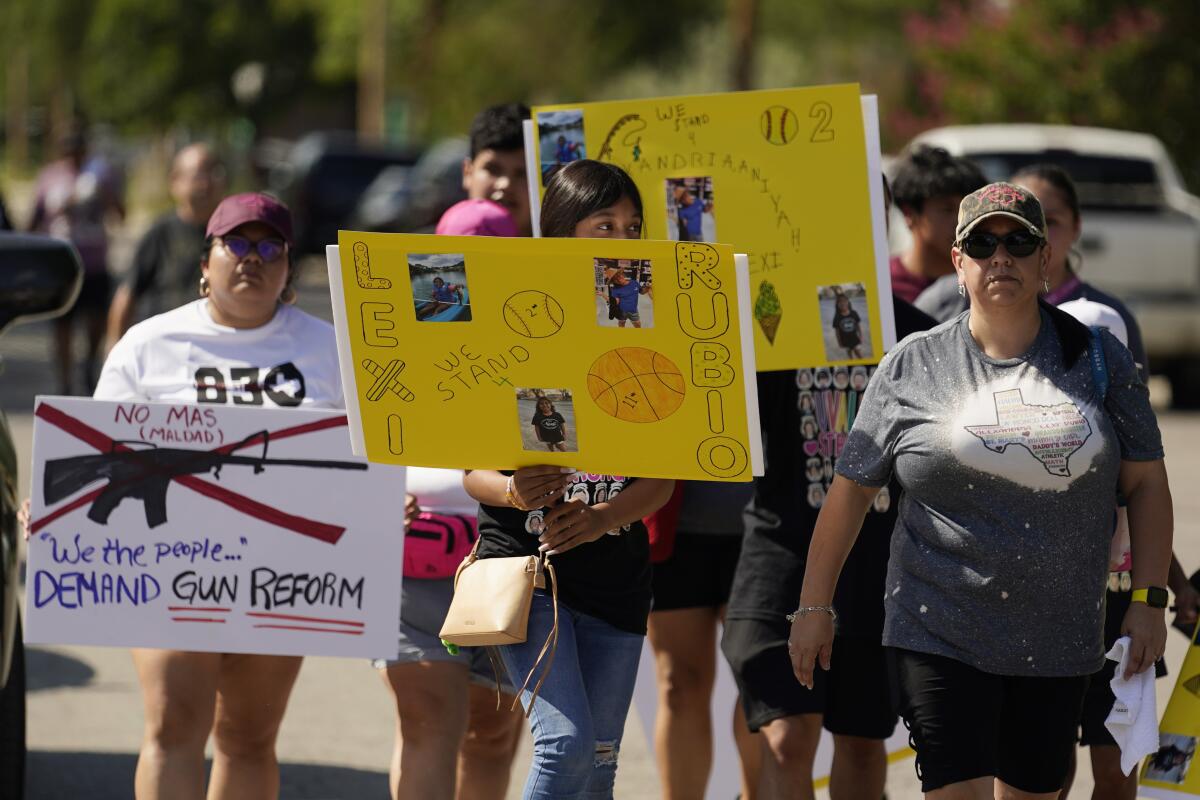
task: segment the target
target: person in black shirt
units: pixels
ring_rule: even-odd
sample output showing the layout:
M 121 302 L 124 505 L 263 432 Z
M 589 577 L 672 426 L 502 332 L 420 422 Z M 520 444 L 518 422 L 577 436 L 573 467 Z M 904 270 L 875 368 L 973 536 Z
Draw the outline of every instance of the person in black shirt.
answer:
M 832 477 L 835 463 L 874 368 L 857 368 L 844 382 L 831 377 L 827 368 L 758 373 L 760 416 L 767 468 L 745 513 L 746 532 L 728 606 L 722 649 L 737 680 L 749 728 L 763 733 L 764 754 L 759 787 L 766 797 L 811 797 L 813 765 L 822 727 L 834 734 L 835 756 L 830 791 L 835 796 L 882 796 L 887 764 L 884 742 L 892 733 L 897 719 L 889 692 L 889 674 L 882 644 L 884 584 L 899 489 L 894 485 L 882 489 L 848 558 L 834 603 L 837 613 L 837 658 L 830 672 L 819 671 L 813 691 L 796 682 L 787 648 L 790 626 L 784 616 L 794 610 L 804 576 L 805 562 L 812 531 Z M 893 301 L 899 337 L 935 326 L 935 321 L 894 295 Z
M 855 359 L 862 358 L 861 346 L 863 339 L 860 316 L 851 306 L 850 298 L 840 292 L 836 298 L 835 313 L 832 322 L 832 326 L 836 333 L 838 344 L 847 351 L 847 358 Z
M 466 491 L 479 501 L 479 558 L 548 554 L 557 572 L 559 636 L 555 659 L 535 700 L 527 689 L 521 700 L 530 709 L 535 758 L 525 788 L 525 797 L 611 797 L 622 735 L 632 695 L 651 602 L 649 544 L 642 518 L 657 510 L 671 495 L 674 481 L 578 472 L 557 466 L 526 467 L 509 474 L 487 470 L 470 471 L 464 480 Z M 626 173 L 612 164 L 580 159 L 565 166 L 548 182 L 541 217 L 544 236 L 635 239 L 641 237 L 642 209 L 639 191 Z M 498 647 L 501 659 L 513 680 L 520 683 L 531 670 L 556 616 L 549 593 L 538 589 L 534 595 L 525 642 Z
M 138 243 L 131 266 L 114 295 L 108 312 L 107 335 L 109 350 L 133 323 L 137 303 L 153 295 L 157 307 L 149 310 L 151 314 L 176 307 L 197 296 L 200 273 L 198 265 L 205 241 L 205 225 L 225 191 L 224 169 L 213 151 L 206 144 L 198 143 L 183 147 L 174 158 L 170 174 L 170 192 L 175 205 L 174 209 L 155 220 Z
M 537 400 L 536 410 L 531 422 L 538 440 L 546 444 L 549 451 L 556 451 L 566 452 L 565 442 L 567 434 L 566 421 L 562 415 L 556 411 L 550 398 L 542 397 Z

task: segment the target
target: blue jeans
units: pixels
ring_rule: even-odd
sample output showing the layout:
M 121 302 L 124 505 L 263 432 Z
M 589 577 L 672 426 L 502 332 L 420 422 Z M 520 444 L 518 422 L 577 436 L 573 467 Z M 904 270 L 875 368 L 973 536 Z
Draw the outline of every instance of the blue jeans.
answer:
M 533 761 L 524 790 L 524 800 L 539 800 L 553 798 L 612 798 L 620 744 L 632 696 L 644 637 L 620 630 L 599 619 L 573 611 L 560 602 L 558 644 L 555 659 L 529 714 L 534 743 Z M 526 642 L 497 648 L 515 687 L 524 682 L 553 625 L 553 607 L 550 595 L 538 589 L 533 596 Z M 541 674 L 541 667 L 520 698 L 527 709 L 532 687 Z

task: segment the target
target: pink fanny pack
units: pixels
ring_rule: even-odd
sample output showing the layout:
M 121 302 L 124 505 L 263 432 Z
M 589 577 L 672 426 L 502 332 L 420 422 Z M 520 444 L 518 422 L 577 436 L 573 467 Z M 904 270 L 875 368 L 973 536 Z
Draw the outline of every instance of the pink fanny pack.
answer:
M 423 511 L 410 525 L 405 538 L 403 572 L 404 578 L 441 579 L 452 577 L 463 560 L 470 552 L 478 535 L 476 518 L 463 515 L 447 515 Z

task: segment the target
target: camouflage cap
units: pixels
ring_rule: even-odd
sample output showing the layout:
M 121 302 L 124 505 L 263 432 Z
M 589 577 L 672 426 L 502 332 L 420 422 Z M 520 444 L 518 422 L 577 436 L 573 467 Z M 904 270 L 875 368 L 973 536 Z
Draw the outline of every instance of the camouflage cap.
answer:
M 960 205 L 954 242 L 961 242 L 980 221 L 993 216 L 1005 216 L 1020 222 L 1032 233 L 1046 239 L 1046 227 L 1043 210 L 1037 197 L 1027 189 L 1007 182 L 998 182 L 984 186 L 964 198 Z

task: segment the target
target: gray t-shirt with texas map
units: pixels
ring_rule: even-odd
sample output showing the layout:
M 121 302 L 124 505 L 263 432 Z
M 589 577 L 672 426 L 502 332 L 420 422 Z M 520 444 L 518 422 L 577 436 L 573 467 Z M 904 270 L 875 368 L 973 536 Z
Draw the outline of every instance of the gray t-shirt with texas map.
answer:
M 1044 309 L 1040 331 L 1030 350 L 1022 357 L 998 361 L 984 354 L 968 330 L 969 311 L 933 329 L 907 337 L 880 363 L 836 467 L 838 473 L 861 485 L 883 486 L 894 473 L 904 490 L 893 537 L 885 598 L 884 644 L 954 658 L 991 674 L 1063 676 L 1091 674 L 1103 665 L 1103 602 L 1120 460 L 1155 460 L 1164 456 L 1156 420 L 1129 351 L 1106 331 L 1101 333 L 1110 379 L 1103 412 L 1099 411 L 1090 362 L 1085 352 L 1068 371 L 1053 321 Z

